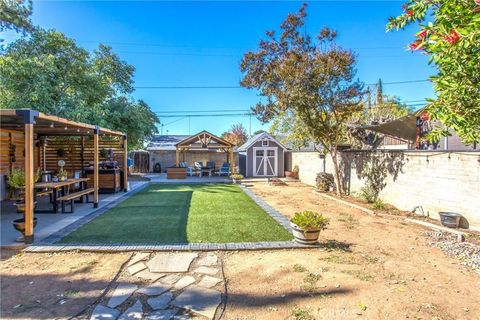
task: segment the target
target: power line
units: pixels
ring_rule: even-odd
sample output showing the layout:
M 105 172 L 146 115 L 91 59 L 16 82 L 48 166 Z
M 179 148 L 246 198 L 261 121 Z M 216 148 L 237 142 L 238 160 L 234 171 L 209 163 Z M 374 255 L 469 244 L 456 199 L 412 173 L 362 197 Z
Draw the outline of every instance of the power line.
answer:
M 138 89 L 236 89 L 245 88 L 243 87 L 238 85 L 236 86 L 136 86 L 133 88 Z M 419 80 L 410 80 L 402 81 L 386 82 L 382 82 L 383 85 L 392 85 L 412 83 L 429 82 L 427 81 L 431 81 L 427 79 L 423 79 Z M 372 83 L 370 84 L 366 84 L 369 86 L 373 86 L 378 84 L 376 83 Z

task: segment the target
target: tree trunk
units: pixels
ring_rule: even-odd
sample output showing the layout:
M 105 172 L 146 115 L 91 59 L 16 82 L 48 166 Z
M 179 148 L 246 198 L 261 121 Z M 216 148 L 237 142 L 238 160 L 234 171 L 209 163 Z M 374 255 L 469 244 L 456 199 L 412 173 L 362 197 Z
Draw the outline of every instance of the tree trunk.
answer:
M 334 175 L 336 186 L 336 193 L 337 195 L 341 195 L 344 193 L 343 190 L 343 185 L 341 181 L 340 171 L 339 169 L 337 159 L 338 161 L 338 155 L 337 150 L 336 148 L 332 148 L 332 150 L 330 154 L 333 162 L 334 171 Z

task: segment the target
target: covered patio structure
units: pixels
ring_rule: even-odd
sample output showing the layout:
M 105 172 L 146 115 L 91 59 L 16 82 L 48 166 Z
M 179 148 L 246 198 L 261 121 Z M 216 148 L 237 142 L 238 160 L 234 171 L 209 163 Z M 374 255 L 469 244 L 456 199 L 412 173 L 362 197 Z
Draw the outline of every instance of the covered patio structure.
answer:
M 230 166 L 230 172 L 233 173 L 235 166 L 233 153 L 235 145 L 221 138 L 206 131 L 202 131 L 185 139 L 175 144 L 176 152 L 176 167 L 180 169 L 180 159 L 182 155 L 185 160 L 185 154 L 189 151 L 211 149 L 215 149 L 223 151 L 226 153 L 226 159 Z
M 24 187 L 25 244 L 29 244 L 34 242 L 34 216 L 36 191 L 41 184 L 43 189 L 45 183 L 35 183 L 37 171 L 54 171 L 59 168 L 59 160 L 63 160 L 61 168 L 67 172 L 67 179 L 76 178 L 75 174 L 79 172 L 80 180 L 86 182 L 88 189 L 93 195 L 93 208 L 98 207 L 101 184 L 99 170 L 100 158 L 112 160 L 118 172 L 117 180 L 113 185 L 122 186 L 125 192 L 128 187 L 127 152 L 127 137 L 125 133 L 49 115 L 31 109 L 2 109 L 0 113 L 0 174 L 1 178 L 0 182 L 2 191 L 1 200 L 5 199 L 7 184 L 5 178 L 13 169 L 24 169 L 25 176 Z M 71 199 L 72 211 L 74 199 Z M 55 209 L 57 204 L 53 203 Z

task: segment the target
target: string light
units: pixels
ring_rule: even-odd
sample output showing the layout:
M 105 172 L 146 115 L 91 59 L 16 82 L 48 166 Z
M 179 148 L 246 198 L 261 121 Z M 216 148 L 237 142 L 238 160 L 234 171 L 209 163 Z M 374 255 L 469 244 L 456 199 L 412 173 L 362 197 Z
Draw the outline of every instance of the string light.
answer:
M 53 128 L 54 126 L 53 122 L 50 124 L 50 128 Z
M 69 127 L 65 126 L 64 130 L 67 130 L 68 128 Z

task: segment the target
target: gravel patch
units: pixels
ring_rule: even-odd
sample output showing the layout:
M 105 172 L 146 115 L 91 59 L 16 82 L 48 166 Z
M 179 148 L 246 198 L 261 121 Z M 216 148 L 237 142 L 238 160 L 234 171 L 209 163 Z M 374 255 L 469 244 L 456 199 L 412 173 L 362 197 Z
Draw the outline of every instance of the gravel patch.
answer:
M 472 268 L 478 273 L 480 273 L 480 246 L 467 242 L 458 242 L 456 236 L 446 232 L 440 231 L 429 231 L 424 234 L 429 238 L 428 245 L 439 248 L 445 253 L 450 256 L 455 257 L 461 260 L 461 264 Z

